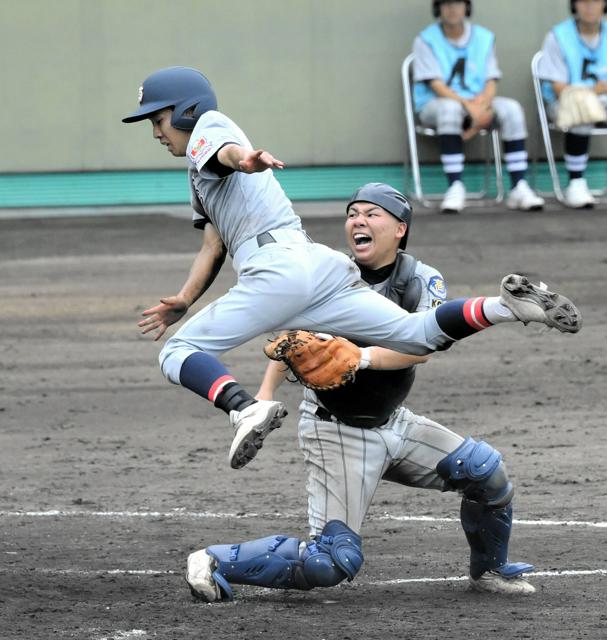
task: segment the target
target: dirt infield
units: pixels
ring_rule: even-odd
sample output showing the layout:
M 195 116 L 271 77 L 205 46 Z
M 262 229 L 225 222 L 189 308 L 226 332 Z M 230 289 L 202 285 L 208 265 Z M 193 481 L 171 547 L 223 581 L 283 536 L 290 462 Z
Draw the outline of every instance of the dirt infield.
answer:
M 533 326 L 506 325 L 471 338 L 421 367 L 409 406 L 459 432 L 485 438 L 502 451 L 517 489 L 511 559 L 535 563 L 536 596 L 503 598 L 475 595 L 466 587 L 467 546 L 457 520 L 458 496 L 381 485 L 363 530 L 365 565 L 354 582 L 310 592 L 287 592 L 236 586 L 236 602 L 209 606 L 192 599 L 182 577 L 187 553 L 210 543 L 239 541 L 276 533 L 306 536 L 304 471 L 295 436 L 299 388 L 290 384 L 282 391 L 291 415 L 252 464 L 238 472 L 226 464 L 231 435 L 224 415 L 183 389 L 166 383 L 156 365 L 159 344 L 138 335 L 135 323 L 141 310 L 180 287 L 200 238 L 186 220 L 165 215 L 0 221 L 0 528 L 2 539 L 0 573 L 0 639 L 249 639 L 258 638 L 352 640 L 360 638 L 459 639 L 493 638 L 566 639 L 607 637 L 607 384 L 606 310 L 607 306 L 607 211 L 575 212 L 554 209 L 534 215 L 500 210 L 449 217 L 429 213 L 415 217 L 409 249 L 414 255 L 444 272 L 451 297 L 494 293 L 503 274 L 517 270 L 571 295 L 584 313 L 583 332 L 570 337 Z M 249 389 L 255 391 L 265 365 L 260 338 L 225 356 L 225 362 Z M 305 226 L 313 237 L 343 249 L 341 219 L 310 219 Z M 228 264 L 203 300 L 220 296 L 235 280 Z

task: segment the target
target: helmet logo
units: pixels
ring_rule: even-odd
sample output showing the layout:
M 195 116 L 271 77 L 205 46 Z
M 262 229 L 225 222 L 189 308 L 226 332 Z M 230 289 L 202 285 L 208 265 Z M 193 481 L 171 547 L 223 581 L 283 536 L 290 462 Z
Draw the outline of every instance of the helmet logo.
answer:
M 144 91 L 143 86 L 140 86 L 138 90 L 138 102 L 141 106 L 141 104 L 143 100 L 143 93 Z

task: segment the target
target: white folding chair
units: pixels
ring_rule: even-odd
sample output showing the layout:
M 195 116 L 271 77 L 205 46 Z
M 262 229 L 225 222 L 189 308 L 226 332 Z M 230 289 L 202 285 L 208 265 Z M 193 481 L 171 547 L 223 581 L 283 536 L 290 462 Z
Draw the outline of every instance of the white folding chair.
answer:
M 532 76 L 538 116 L 540 123 L 545 152 L 548 164 L 553 187 L 553 193 L 559 202 L 564 203 L 565 201 L 561 186 L 554 154 L 551 137 L 551 133 L 566 133 L 568 129 L 561 129 L 554 123 L 549 120 L 546 110 L 546 106 L 542 92 L 542 81 L 538 74 L 539 66 L 543 53 L 539 50 L 533 57 L 531 63 L 531 72 Z M 600 136 L 607 135 L 607 127 L 594 127 L 591 131 L 590 136 Z M 607 188 L 590 190 L 592 194 L 599 197 L 607 194 Z
M 413 180 L 413 191 L 412 196 L 422 205 L 428 207 L 432 206 L 431 201 L 441 200 L 445 193 L 424 194 L 422 184 L 417 143 L 417 135 L 432 137 L 436 137 L 436 131 L 432 128 L 421 125 L 416 119 L 413 102 L 412 83 L 412 67 L 414 60 L 414 54 L 409 54 L 403 62 L 401 70 L 407 134 L 407 151 L 405 155 L 405 173 L 410 172 Z M 466 194 L 467 200 L 482 200 L 486 198 L 489 191 L 490 182 L 491 156 L 492 154 L 495 169 L 496 191 L 495 202 L 500 203 L 504 197 L 503 176 L 501 158 L 499 133 L 497 129 L 493 128 L 489 130 L 482 129 L 478 134 L 487 141 L 490 137 L 492 153 L 490 156 L 487 142 L 484 143 L 485 151 L 485 159 L 484 184 L 481 191 Z

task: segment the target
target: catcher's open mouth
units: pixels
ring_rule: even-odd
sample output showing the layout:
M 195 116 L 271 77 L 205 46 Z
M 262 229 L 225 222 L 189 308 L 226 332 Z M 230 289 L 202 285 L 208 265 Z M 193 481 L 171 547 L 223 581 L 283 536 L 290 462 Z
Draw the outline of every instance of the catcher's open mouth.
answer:
M 369 236 L 365 234 L 361 233 L 356 233 L 353 235 L 353 239 L 356 246 L 359 246 L 368 244 L 372 242 L 372 238 Z

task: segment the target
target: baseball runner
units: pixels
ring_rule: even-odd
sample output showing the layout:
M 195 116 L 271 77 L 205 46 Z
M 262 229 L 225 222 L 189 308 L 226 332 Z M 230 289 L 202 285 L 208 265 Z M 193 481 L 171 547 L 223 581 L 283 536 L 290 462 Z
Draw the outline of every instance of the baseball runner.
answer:
M 472 0 L 432 0 L 432 12 L 437 21 L 424 29 L 414 41 L 414 103 L 421 123 L 436 129 L 440 146 L 441 160 L 449 186 L 442 201 L 441 212 L 456 213 L 464 209 L 466 192 L 462 177 L 464 166 L 464 141 L 472 137 L 482 129 L 495 125 L 499 127 L 504 147 L 504 155 L 512 187 L 507 200 L 508 206 L 513 209 L 534 210 L 543 208 L 544 200 L 534 193 L 525 179 L 528 164 L 526 146 L 527 130 L 524 112 L 520 104 L 513 99 L 496 95 L 498 82 L 501 77 L 495 51 L 495 38 L 492 32 L 467 20 L 472 11 Z
M 235 545 L 215 545 L 189 555 L 186 578 L 194 595 L 209 602 L 233 598 L 231 584 L 251 584 L 265 587 L 307 589 L 317 586 L 331 586 L 354 576 L 363 563 L 360 529 L 376 489 L 382 479 L 408 486 L 461 493 L 461 522 L 471 550 L 469 583 L 477 591 L 511 594 L 530 594 L 536 590 L 522 575 L 534 568 L 529 564 L 508 562 L 508 546 L 512 523 L 512 499 L 514 491 L 500 453 L 485 442 L 463 437 L 441 425 L 402 406 L 414 382 L 415 366 L 398 370 L 359 372 L 354 380 L 335 390 L 313 392 L 306 388 L 300 408 L 299 438 L 306 465 L 310 541 L 278 535 Z M 405 253 L 411 222 L 411 207 L 403 195 L 386 184 L 370 183 L 357 190 L 348 205 L 345 227 L 347 243 L 365 281 L 375 290 L 411 312 L 429 310 L 444 304 L 448 292 L 440 272 Z M 287 373 L 281 362 L 271 362 L 256 397 L 270 400 Z
M 564 332 L 577 332 L 581 326 L 580 313 L 566 297 L 546 291 L 517 275 L 508 276 L 502 281 L 501 296 L 454 300 L 424 312 L 411 314 L 364 285 L 358 267 L 341 253 L 310 240 L 271 169 L 285 166 L 265 150 L 254 149 L 241 128 L 218 110 L 216 98 L 208 79 L 197 70 L 175 66 L 151 74 L 139 89 L 139 108 L 122 121 L 129 123 L 150 119 L 154 137 L 175 156 L 187 157 L 195 228 L 204 229 L 202 246 L 180 291 L 143 312 L 142 333 L 156 330 L 156 340 L 209 288 L 229 252 L 238 277 L 236 285 L 220 298 L 196 313 L 164 344 L 159 356 L 160 367 L 170 382 L 183 385 L 227 413 L 235 433 L 228 459 L 232 468 L 240 468 L 253 459 L 268 433 L 279 425 L 286 409 L 279 401 L 254 399 L 218 359 L 222 354 L 261 334 L 284 328 L 306 328 L 380 345 L 361 350 L 358 368 L 399 368 L 389 350 L 423 356 L 500 322 L 540 322 Z
M 545 37 L 539 69 L 539 75 L 544 80 L 543 91 L 549 117 L 553 120 L 558 120 L 563 106 L 563 99 L 568 91 L 575 90 L 585 103 L 589 96 L 578 90 L 584 88 L 591 93 L 590 98 L 598 99 L 607 108 L 607 21 L 603 18 L 607 10 L 607 0 L 569 0 L 572 17 L 555 26 Z M 590 145 L 590 133 L 594 123 L 587 119 L 585 124 L 569 127 L 564 139 L 564 157 L 569 179 L 564 195 L 566 204 L 573 208 L 590 208 L 594 206 L 595 200 L 584 177 L 588 162 Z M 604 110 L 599 119 L 604 119 Z

